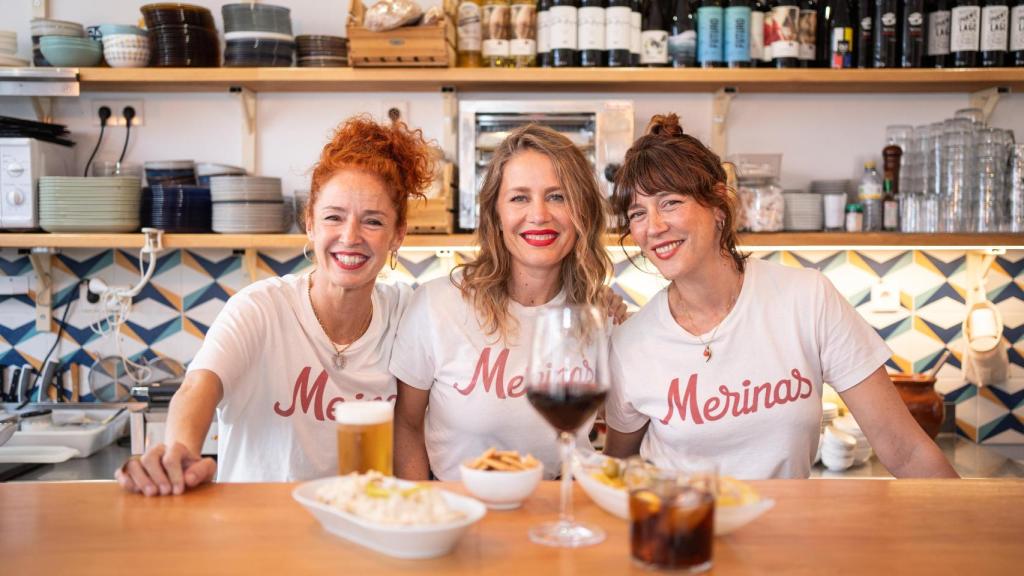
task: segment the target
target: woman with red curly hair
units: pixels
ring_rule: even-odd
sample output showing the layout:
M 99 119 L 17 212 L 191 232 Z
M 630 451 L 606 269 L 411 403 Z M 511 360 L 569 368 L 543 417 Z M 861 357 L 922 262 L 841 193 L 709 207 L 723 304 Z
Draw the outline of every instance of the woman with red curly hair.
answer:
M 323 151 L 313 171 L 311 192 L 305 215 L 307 234 L 315 265 L 311 272 L 257 281 L 232 297 L 214 322 L 170 406 L 164 444 L 152 446 L 141 458 L 131 458 L 115 475 L 124 489 L 149 496 L 177 494 L 215 478 L 219 481 L 289 481 L 335 474 L 337 462 L 333 408 L 341 402 L 363 400 L 394 400 L 397 380 L 387 372 L 397 324 L 412 292 L 408 286 L 377 284 L 376 277 L 385 264 L 394 260 L 405 234 L 408 196 L 421 196 L 434 175 L 433 154 L 419 131 L 411 131 L 401 122 L 386 126 L 358 116 L 341 125 Z M 218 463 L 199 454 L 216 409 L 219 427 Z

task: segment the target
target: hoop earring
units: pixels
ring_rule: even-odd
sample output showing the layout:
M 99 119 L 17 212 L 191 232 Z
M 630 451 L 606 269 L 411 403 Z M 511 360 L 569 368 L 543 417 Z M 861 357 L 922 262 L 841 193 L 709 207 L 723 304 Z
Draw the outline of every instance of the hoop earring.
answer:
M 305 259 L 311 263 L 315 263 L 309 253 L 309 248 L 310 242 L 308 242 L 303 246 L 302 251 L 302 253 Z
M 389 259 L 389 265 L 392 270 L 396 270 L 398 262 L 397 259 L 397 250 L 391 252 Z

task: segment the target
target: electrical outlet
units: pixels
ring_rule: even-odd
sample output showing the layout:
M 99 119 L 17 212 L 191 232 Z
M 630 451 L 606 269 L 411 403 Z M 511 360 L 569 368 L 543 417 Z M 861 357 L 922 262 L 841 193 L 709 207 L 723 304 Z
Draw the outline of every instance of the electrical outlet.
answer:
M 112 114 L 107 123 L 107 127 L 120 126 L 125 126 L 127 123 L 122 112 L 126 106 L 131 106 L 135 111 L 135 115 L 132 121 L 132 128 L 144 125 L 144 109 L 142 100 L 94 100 L 90 102 L 91 108 L 90 114 L 92 119 L 92 123 L 95 127 L 100 125 L 99 116 L 99 110 L 102 106 L 106 106 L 110 108 Z
M 407 124 L 409 123 L 408 114 L 408 102 L 404 101 L 381 101 L 378 116 L 378 121 L 383 122 L 388 122 L 392 120 L 401 120 Z
M 75 308 L 75 312 L 79 314 L 94 314 L 99 316 L 103 311 L 102 301 L 90 302 L 88 298 L 89 294 L 88 283 L 82 283 L 79 287 L 79 294 L 78 299 L 74 301 L 73 307 Z
M 891 281 L 883 281 L 871 287 L 871 307 L 874 312 L 897 312 L 901 309 L 900 302 L 900 293 L 898 287 Z

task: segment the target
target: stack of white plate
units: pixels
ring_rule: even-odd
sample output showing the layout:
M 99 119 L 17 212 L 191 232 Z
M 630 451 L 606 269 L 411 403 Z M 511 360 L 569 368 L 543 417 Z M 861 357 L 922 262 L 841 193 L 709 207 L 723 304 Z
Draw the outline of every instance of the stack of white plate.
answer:
M 71 233 L 78 232 L 129 232 L 137 230 L 140 225 L 140 206 L 141 198 L 139 178 L 122 176 L 106 177 L 62 177 L 50 176 L 39 178 L 39 212 L 41 228 L 49 232 Z
M 838 429 L 834 425 L 826 428 L 819 445 L 821 461 L 828 470 L 837 471 L 845 470 L 855 463 L 855 452 L 857 441 L 853 436 Z
M 823 203 L 821 195 L 799 191 L 786 191 L 784 195 L 784 229 L 794 231 L 818 231 L 823 229 Z
M 17 51 L 17 35 L 15 31 L 0 30 L 0 66 L 9 66 L 24 67 L 29 65 L 28 61 L 16 57 Z
M 836 419 L 832 422 L 833 427 L 848 434 L 856 440 L 856 445 L 853 452 L 854 465 L 858 465 L 867 461 L 871 456 L 873 451 L 866 437 L 856 421 L 851 415 L 847 415 Z
M 276 178 L 253 176 L 218 176 L 210 179 L 213 207 L 212 228 L 217 233 L 279 233 L 285 229 L 284 223 L 285 219 L 283 197 L 281 190 L 281 180 Z
M 822 414 L 821 433 L 824 433 L 825 429 L 838 417 L 838 405 L 833 402 L 822 402 Z

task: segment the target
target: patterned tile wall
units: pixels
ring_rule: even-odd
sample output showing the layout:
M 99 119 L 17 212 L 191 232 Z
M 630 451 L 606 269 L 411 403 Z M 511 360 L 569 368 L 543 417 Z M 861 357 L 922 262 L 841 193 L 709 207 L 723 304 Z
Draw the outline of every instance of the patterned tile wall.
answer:
M 1011 251 L 997 258 L 986 279 L 986 296 L 1002 311 L 1005 341 L 1011 362 L 1010 379 L 1003 384 L 981 387 L 965 382 L 961 372 L 962 322 L 966 309 L 966 254 L 962 251 L 779 251 L 755 253 L 757 257 L 796 267 L 812 267 L 822 271 L 889 344 L 895 353 L 888 366 L 895 372 L 928 371 L 948 347 L 954 354 L 940 371 L 938 390 L 957 403 L 957 430 L 963 436 L 982 443 L 1024 443 L 1024 251 Z M 226 300 L 249 282 L 240 253 L 230 250 L 177 250 L 162 254 L 152 280 L 135 299 L 133 309 L 123 331 L 123 351 L 136 362 L 165 356 L 186 364 L 197 351 L 205 333 Z M 114 337 L 98 334 L 89 326 L 99 319 L 97 312 L 78 302 L 80 279 L 98 277 L 113 285 L 133 285 L 138 277 L 138 255 L 131 250 L 67 250 L 54 257 L 54 329 L 72 302 L 59 352 L 61 362 L 82 364 L 82 399 L 93 399 L 86 380 L 87 368 L 95 359 L 118 353 Z M 34 321 L 34 294 L 0 296 L 0 365 L 39 364 L 55 341 L 55 332 L 37 333 Z M 386 270 L 386 280 L 416 284 L 446 274 L 456 263 L 473 256 L 470 252 L 443 256 L 424 250 L 401 251 L 397 271 Z M 611 251 L 615 267 L 614 288 L 633 306 L 643 305 L 665 282 L 655 273 L 636 268 L 617 247 Z M 258 267 L 261 277 L 302 271 L 309 264 L 297 250 L 270 250 L 259 253 Z M 870 288 L 882 278 L 900 288 L 900 311 L 877 314 L 870 308 Z M 12 276 L 33 275 L 28 255 L 13 249 L 1 249 L 0 274 Z

